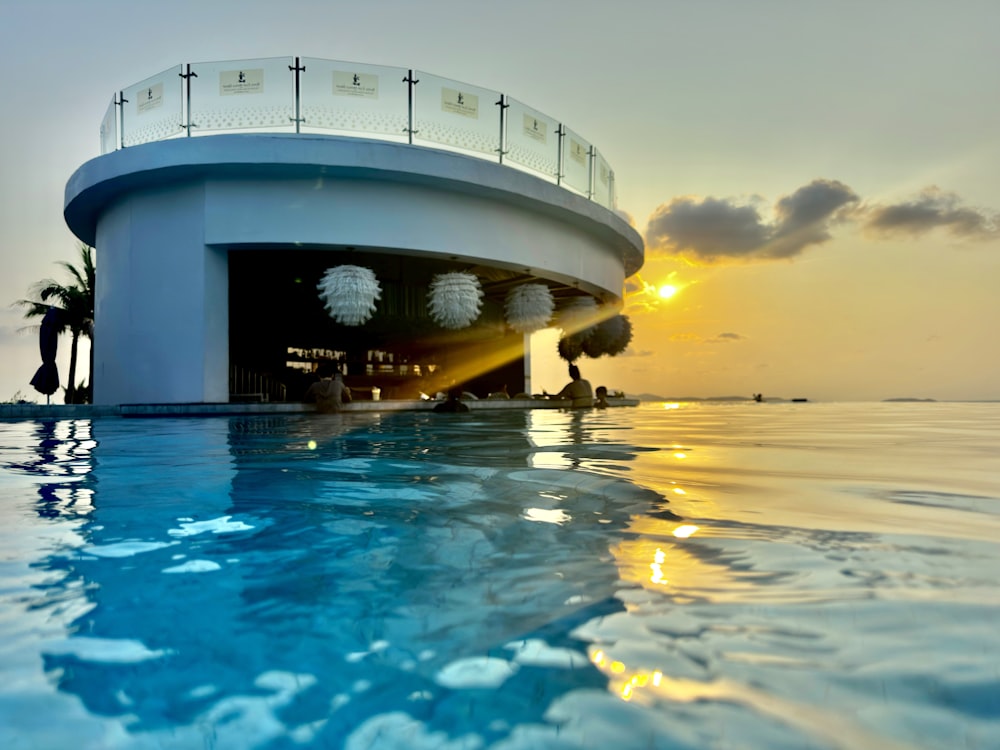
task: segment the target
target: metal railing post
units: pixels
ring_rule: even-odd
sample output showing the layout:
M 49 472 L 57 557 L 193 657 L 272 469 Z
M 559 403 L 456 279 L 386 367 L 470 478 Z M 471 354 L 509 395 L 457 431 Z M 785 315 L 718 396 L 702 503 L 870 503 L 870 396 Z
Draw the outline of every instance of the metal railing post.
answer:
M 413 145 L 413 135 L 417 132 L 414 128 L 414 86 L 419 83 L 419 79 L 414 79 L 412 69 L 408 69 L 408 75 L 402 80 L 408 84 L 408 126 L 406 129 L 408 136 L 408 144 Z
M 295 123 L 295 131 L 298 135 L 301 131 L 300 124 L 304 121 L 301 117 L 301 113 L 300 104 L 301 100 L 300 89 L 300 72 L 306 70 L 305 66 L 300 66 L 300 58 L 296 55 L 294 67 L 289 65 L 289 70 L 294 72 L 294 95 L 295 115 L 292 119 Z
M 503 158 L 506 151 L 506 110 L 511 106 L 507 103 L 505 94 L 501 94 L 499 99 L 496 103 L 500 109 L 499 127 L 500 127 L 498 147 L 499 160 L 498 164 L 503 164 Z
M 179 73 L 179 75 L 185 82 L 185 104 L 186 124 L 182 123 L 180 126 L 186 128 L 186 137 L 191 137 L 191 128 L 197 126 L 192 122 L 191 107 L 191 79 L 197 77 L 197 73 L 191 71 L 191 66 L 188 62 L 186 65 L 186 73 Z
M 123 91 L 119 91 L 117 101 L 115 102 L 116 106 L 116 150 L 124 148 L 124 104 L 127 100 L 124 99 Z
M 564 175 L 563 171 L 564 165 L 564 143 L 566 132 L 561 122 L 557 127 L 558 145 L 558 156 L 557 163 L 556 184 L 561 186 L 561 180 Z
M 594 189 L 594 179 L 596 156 L 596 148 L 591 144 L 588 149 L 588 187 L 587 196 L 588 200 L 593 200 L 595 192 Z

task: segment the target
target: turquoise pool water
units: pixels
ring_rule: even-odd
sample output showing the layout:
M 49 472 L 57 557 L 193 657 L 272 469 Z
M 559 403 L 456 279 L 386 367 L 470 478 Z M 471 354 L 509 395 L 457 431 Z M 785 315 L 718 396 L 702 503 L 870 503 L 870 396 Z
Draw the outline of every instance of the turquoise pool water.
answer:
M 4 422 L 0 431 L 0 748 L 499 748 L 1000 748 L 1000 404 L 740 404 L 651 405 L 582 414 L 558 411 Z

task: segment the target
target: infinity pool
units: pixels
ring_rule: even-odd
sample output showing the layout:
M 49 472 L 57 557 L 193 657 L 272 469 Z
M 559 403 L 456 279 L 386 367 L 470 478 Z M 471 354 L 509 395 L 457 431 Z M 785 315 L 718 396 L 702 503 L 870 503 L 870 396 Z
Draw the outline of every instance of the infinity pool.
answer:
M 5 748 L 500 748 L 1000 748 L 1000 404 L 740 404 L 659 404 L 584 413 L 562 411 L 362 414 L 3 422 L 0 426 L 0 744 Z

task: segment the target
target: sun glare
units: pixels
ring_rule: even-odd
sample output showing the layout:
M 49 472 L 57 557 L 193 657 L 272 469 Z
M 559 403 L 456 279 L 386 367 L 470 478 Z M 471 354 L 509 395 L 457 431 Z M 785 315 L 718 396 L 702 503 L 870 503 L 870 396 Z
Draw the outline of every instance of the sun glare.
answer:
M 664 299 L 669 299 L 673 297 L 678 291 L 677 287 L 670 285 L 664 285 L 659 287 L 658 292 L 659 296 Z

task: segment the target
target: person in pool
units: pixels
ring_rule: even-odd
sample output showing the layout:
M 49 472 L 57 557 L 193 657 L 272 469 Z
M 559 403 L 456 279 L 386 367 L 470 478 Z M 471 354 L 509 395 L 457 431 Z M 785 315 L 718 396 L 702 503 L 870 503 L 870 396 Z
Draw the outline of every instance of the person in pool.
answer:
M 446 412 L 456 413 L 469 411 L 469 407 L 460 400 L 462 396 L 462 389 L 459 387 L 454 387 L 449 390 L 447 400 L 433 407 L 433 411 L 439 413 Z
M 589 408 L 594 406 L 594 397 L 592 387 L 589 381 L 582 379 L 579 369 L 576 365 L 570 364 L 568 370 L 571 381 L 557 394 L 550 396 L 550 398 L 572 400 L 572 408 Z
M 314 401 L 317 405 L 317 413 L 331 413 L 341 411 L 342 405 L 352 400 L 350 388 L 344 384 L 342 375 L 339 371 L 335 372 L 331 365 L 324 365 L 320 371 L 320 380 L 312 384 L 307 390 L 305 396 L 305 401 L 310 402 Z
M 594 403 L 594 407 L 600 409 L 606 409 L 609 405 L 607 399 L 607 387 L 603 386 L 598 386 L 595 392 L 596 398 Z

